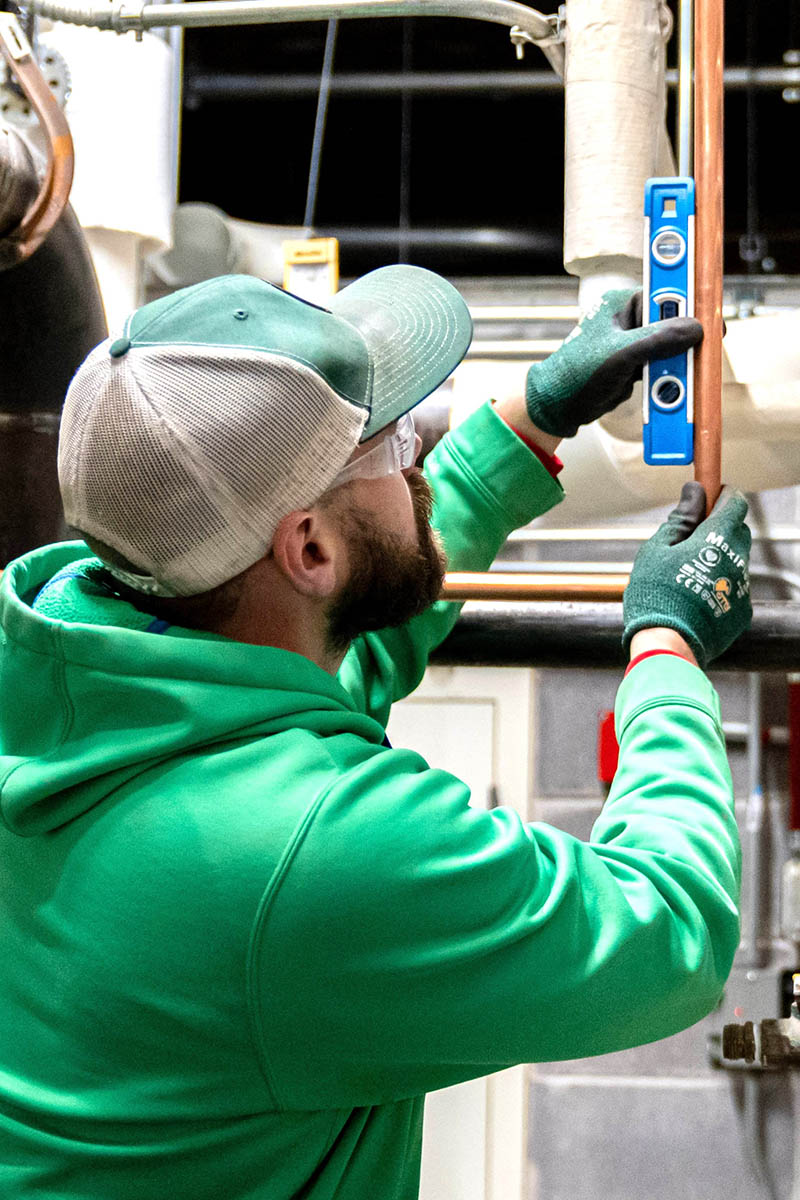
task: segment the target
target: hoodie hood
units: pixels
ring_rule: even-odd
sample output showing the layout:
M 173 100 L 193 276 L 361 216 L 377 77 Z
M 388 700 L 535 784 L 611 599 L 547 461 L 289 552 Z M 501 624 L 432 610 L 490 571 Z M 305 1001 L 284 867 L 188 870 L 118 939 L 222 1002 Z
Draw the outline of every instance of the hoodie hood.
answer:
M 337 680 L 302 655 L 165 625 L 142 614 L 121 599 L 110 595 L 99 601 L 86 569 L 88 549 L 81 541 L 44 547 L 9 564 L 0 583 L 0 815 L 7 829 L 27 837 L 49 832 L 87 811 L 122 784 L 166 758 L 236 739 L 251 739 L 303 727 L 323 736 L 348 730 L 378 745 L 385 735 L 379 723 L 357 711 L 353 700 Z

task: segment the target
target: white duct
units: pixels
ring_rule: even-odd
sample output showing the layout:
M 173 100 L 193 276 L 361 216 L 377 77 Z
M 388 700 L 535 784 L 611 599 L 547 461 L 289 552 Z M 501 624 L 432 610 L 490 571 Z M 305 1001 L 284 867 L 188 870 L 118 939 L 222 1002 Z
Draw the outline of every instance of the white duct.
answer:
M 663 0 L 568 0 L 566 7 L 565 118 L 565 204 L 564 269 L 580 278 L 580 306 L 587 311 L 609 287 L 627 287 L 642 282 L 643 202 L 645 180 L 657 174 L 674 174 L 676 169 L 666 130 L 665 44 L 672 31 L 672 16 Z
M 284 241 L 308 239 L 314 231 L 308 226 L 269 225 L 233 219 L 214 205 L 190 202 L 178 205 L 173 217 L 172 245 L 170 249 L 153 254 L 147 260 L 148 268 L 161 284 L 174 290 L 218 275 L 230 273 L 248 273 L 282 286 L 284 275 Z

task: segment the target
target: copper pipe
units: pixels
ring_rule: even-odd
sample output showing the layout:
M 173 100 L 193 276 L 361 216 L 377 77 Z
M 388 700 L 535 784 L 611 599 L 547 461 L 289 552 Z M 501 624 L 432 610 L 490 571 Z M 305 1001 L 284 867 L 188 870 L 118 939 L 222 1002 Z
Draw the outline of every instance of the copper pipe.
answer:
M 30 46 L 15 16 L 0 12 L 0 54 L 5 60 L 13 77 L 22 89 L 36 113 L 45 135 L 47 158 L 47 167 L 38 195 L 17 229 L 7 235 L 6 246 L 13 246 L 15 262 L 23 262 L 37 250 L 62 215 L 68 203 L 74 168 L 74 149 L 71 134 L 65 118 L 34 58 Z
M 600 575 L 585 574 L 533 573 L 529 574 L 497 572 L 485 573 L 454 572 L 446 574 L 441 595 L 441 599 L 453 601 L 480 600 L 511 600 L 620 602 L 629 578 L 626 574 Z
M 696 204 L 695 241 L 695 315 L 704 327 L 704 341 L 695 352 L 695 479 L 705 487 L 709 511 L 721 490 L 722 308 L 723 286 L 723 198 L 724 0 L 695 0 L 695 160 Z

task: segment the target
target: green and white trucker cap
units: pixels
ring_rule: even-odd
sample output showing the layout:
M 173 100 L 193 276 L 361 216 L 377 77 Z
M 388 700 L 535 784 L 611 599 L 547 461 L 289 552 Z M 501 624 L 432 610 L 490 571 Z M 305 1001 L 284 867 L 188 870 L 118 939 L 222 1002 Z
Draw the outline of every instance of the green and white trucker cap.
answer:
M 128 318 L 122 336 L 105 341 L 90 354 L 71 382 L 63 410 L 58 458 L 59 478 L 67 522 L 124 558 L 135 570 L 107 563 L 117 577 L 140 591 L 169 596 L 196 594 L 218 586 L 253 564 L 269 550 L 278 522 L 290 511 L 312 505 L 334 481 L 358 443 L 380 432 L 438 387 L 462 359 L 471 341 L 471 319 L 463 299 L 447 281 L 424 269 L 400 265 L 378 269 L 344 288 L 324 310 L 251 276 L 223 276 L 189 287 L 144 306 Z

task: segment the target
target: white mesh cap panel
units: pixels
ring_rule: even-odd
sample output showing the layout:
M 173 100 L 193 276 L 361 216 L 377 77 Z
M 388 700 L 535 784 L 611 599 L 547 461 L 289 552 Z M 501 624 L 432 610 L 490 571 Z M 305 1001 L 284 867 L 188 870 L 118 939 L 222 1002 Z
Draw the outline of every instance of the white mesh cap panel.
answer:
M 241 349 L 198 347 L 134 348 L 119 359 L 110 359 L 106 342 L 92 353 L 74 380 L 65 403 L 59 450 L 59 473 L 67 521 L 115 549 L 174 594 L 190 595 L 215 587 L 251 565 L 269 549 L 279 519 L 294 509 L 310 505 L 326 490 L 358 442 L 367 414 L 338 396 L 313 370 L 286 358 Z

